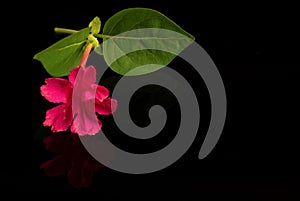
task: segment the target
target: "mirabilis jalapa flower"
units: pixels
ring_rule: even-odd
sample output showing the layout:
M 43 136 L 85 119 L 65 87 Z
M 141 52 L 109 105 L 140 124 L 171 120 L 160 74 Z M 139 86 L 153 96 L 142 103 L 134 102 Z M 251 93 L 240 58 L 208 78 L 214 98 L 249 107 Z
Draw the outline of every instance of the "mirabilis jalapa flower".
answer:
M 41 86 L 40 90 L 42 95 L 49 101 L 55 103 L 61 103 L 61 104 L 47 111 L 45 120 L 43 123 L 44 126 L 51 126 L 52 132 L 66 131 L 71 124 L 71 132 L 76 133 L 82 136 L 87 135 L 94 135 L 98 133 L 102 127 L 102 123 L 97 117 L 97 113 L 101 115 L 108 115 L 113 113 L 117 107 L 117 101 L 109 97 L 109 90 L 103 86 L 95 84 L 96 80 L 96 69 L 92 66 L 85 67 L 86 62 L 90 51 L 93 46 L 90 43 L 86 48 L 79 66 L 70 71 L 68 79 L 58 78 L 47 78 L 45 81 L 46 84 Z

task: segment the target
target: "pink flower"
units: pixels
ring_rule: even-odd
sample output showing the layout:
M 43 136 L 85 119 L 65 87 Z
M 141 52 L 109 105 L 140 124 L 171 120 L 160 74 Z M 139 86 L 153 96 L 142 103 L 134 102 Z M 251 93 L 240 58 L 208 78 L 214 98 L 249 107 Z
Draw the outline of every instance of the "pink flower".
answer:
M 53 153 L 58 154 L 55 157 L 43 163 L 40 167 L 48 176 L 53 177 L 67 175 L 68 182 L 74 187 L 78 188 L 87 187 L 92 184 L 94 174 L 100 170 L 104 166 L 96 160 L 89 154 L 80 141 L 79 136 L 74 134 L 65 133 L 63 134 L 55 134 L 45 137 L 43 141 L 47 150 Z M 84 136 L 87 137 L 95 137 L 93 136 Z
M 63 103 L 46 111 L 46 117 L 43 123 L 44 126 L 51 126 L 51 130 L 54 132 L 66 131 L 71 124 L 71 132 L 81 135 L 94 135 L 100 131 L 102 124 L 98 118 L 96 112 L 101 115 L 107 115 L 111 114 L 116 110 L 117 102 L 115 99 L 109 98 L 109 90 L 103 86 L 95 84 L 96 78 L 96 70 L 92 65 L 85 68 L 79 66 L 72 70 L 71 69 L 68 80 L 60 78 L 48 78 L 45 80 L 46 84 L 41 86 L 41 94 L 49 101 L 55 103 Z

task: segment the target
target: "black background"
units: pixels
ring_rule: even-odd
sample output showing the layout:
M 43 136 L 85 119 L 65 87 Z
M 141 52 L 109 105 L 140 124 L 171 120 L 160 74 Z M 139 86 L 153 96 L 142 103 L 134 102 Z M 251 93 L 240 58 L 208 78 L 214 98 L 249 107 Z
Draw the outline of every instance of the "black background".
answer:
M 25 8 L 16 15 L 13 12 L 5 17 L 16 17 L 15 21 L 5 24 L 10 32 L 8 39 L 3 42 L 8 42 L 13 49 L 10 53 L 11 59 L 7 59 L 9 68 L 15 76 L 11 76 L 13 89 L 4 87 L 5 99 L 9 104 L 13 103 L 14 114 L 7 118 L 9 125 L 9 143 L 3 143 L 8 161 L 5 166 L 10 170 L 5 176 L 8 180 L 4 185 L 13 191 L 48 192 L 97 192 L 99 198 L 137 198 L 141 200 L 172 197 L 196 198 L 230 195 L 254 196 L 255 198 L 268 197 L 292 197 L 299 192 L 299 152 L 298 139 L 299 83 L 299 68 L 297 36 L 297 12 L 295 4 L 265 4 L 252 2 L 241 4 L 223 4 L 213 3 L 209 5 L 204 3 L 195 4 L 194 1 L 175 2 L 171 1 L 96 1 L 94 2 L 83 2 L 82 6 L 65 5 L 47 2 Z M 176 163 L 161 171 L 145 175 L 128 175 L 108 169 L 102 169 L 96 174 L 92 185 L 85 189 L 76 189 L 68 185 L 66 177 L 52 178 L 45 175 L 38 167 L 48 156 L 41 141 L 36 139 L 36 134 L 44 119 L 47 101 L 40 95 L 39 88 L 49 76 L 39 62 L 32 59 L 33 55 L 57 41 L 59 37 L 53 31 L 54 27 L 62 27 L 74 29 L 80 29 L 86 26 L 95 16 L 99 16 L 103 24 L 111 16 L 120 10 L 132 7 L 145 7 L 157 10 L 169 17 L 184 29 L 195 36 L 196 40 L 209 54 L 218 68 L 223 79 L 227 94 L 228 108 L 226 124 L 220 140 L 210 155 L 202 160 L 198 160 L 197 156 L 203 137 L 199 137 L 188 152 Z M 184 75 L 197 87 L 197 83 L 191 72 Z M 17 70 L 11 66 L 18 66 Z

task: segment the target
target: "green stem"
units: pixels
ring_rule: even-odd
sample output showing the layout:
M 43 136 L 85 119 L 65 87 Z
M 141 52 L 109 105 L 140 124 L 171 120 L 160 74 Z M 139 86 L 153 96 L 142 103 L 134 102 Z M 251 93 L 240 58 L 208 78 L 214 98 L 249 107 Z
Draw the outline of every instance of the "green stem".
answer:
M 77 30 L 62 28 L 55 27 L 54 30 L 56 33 L 60 33 L 69 34 L 77 33 L 78 32 Z M 109 38 L 113 37 L 112 36 L 101 34 L 94 34 L 94 36 L 106 39 Z
M 78 32 L 78 31 L 70 29 L 62 28 L 55 27 L 54 30 L 56 33 L 72 34 Z
M 94 34 L 94 36 L 99 37 L 105 39 L 110 38 L 113 36 L 101 34 Z

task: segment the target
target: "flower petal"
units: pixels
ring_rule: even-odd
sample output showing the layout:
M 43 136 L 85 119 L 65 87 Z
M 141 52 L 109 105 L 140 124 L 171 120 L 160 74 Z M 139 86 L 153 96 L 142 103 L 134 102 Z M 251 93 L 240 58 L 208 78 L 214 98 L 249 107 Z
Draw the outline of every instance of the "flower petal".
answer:
M 76 79 L 74 83 L 72 103 L 72 107 L 74 115 L 76 115 L 71 128 L 71 131 L 79 134 L 80 135 L 93 135 L 99 132 L 101 125 L 98 120 L 95 111 L 95 101 L 96 85 L 91 83 L 96 80 L 96 69 L 92 66 L 85 68 L 80 68 L 77 75 Z
M 68 78 L 71 84 L 74 85 L 74 83 L 76 79 L 78 72 L 80 68 L 80 66 L 79 66 L 75 68 L 70 71 L 69 76 Z
M 41 95 L 45 97 L 48 101 L 55 103 L 67 103 L 68 100 L 72 92 L 72 87 L 69 81 L 61 78 L 47 78 L 46 80 L 45 78 L 46 85 L 42 85 L 40 88 Z
M 116 111 L 117 105 L 117 100 L 111 98 L 108 98 L 104 99 L 101 103 L 100 101 L 96 99 L 95 104 L 95 111 L 101 115 L 107 115 L 111 114 Z
M 76 81 L 81 83 L 81 85 L 90 86 L 95 83 L 96 79 L 96 70 L 93 66 L 89 66 L 84 68 L 79 66 L 80 67 L 75 68 L 74 70 L 70 71 L 69 80 L 74 86 Z
M 85 101 L 95 99 L 96 89 L 97 89 L 97 85 L 94 84 L 96 77 L 96 71 L 94 67 L 92 66 L 87 67 L 89 68 L 79 68 L 79 70 L 77 74 L 76 80 L 74 80 L 73 87 L 73 101 L 82 101 L 82 102 Z
M 77 85 L 76 89 L 81 91 L 80 96 L 81 101 L 90 101 L 94 99 L 95 99 L 96 90 L 97 86 L 95 85 L 88 86 L 84 85 L 80 86 Z M 76 94 L 78 94 L 77 92 Z
M 70 125 L 71 125 L 72 121 L 72 111 L 68 104 L 64 104 L 60 105 L 48 110 L 46 113 L 46 118 L 44 122 L 43 123 L 44 126 L 52 126 L 51 130 L 54 132 L 58 132 L 67 130 Z
M 95 112 L 95 99 L 93 99 L 89 101 L 79 102 L 75 100 L 73 102 L 73 111 L 76 116 L 73 121 L 72 128 L 71 126 L 71 131 L 80 135 L 93 135 L 97 134 L 100 130 L 102 125 L 100 121 L 99 121 Z
M 109 91 L 106 87 L 98 85 L 97 85 L 95 97 L 97 99 L 101 102 L 109 96 Z
M 84 70 L 84 80 L 91 85 L 95 83 L 96 81 L 96 70 L 94 66 L 91 65 L 85 68 L 83 68 Z
M 91 115 L 87 113 L 81 113 L 81 114 L 76 116 L 71 127 L 71 132 L 76 133 L 79 135 L 83 136 L 88 135 L 94 135 L 98 133 L 101 130 L 102 124 L 97 117 L 95 113 L 92 115 Z

